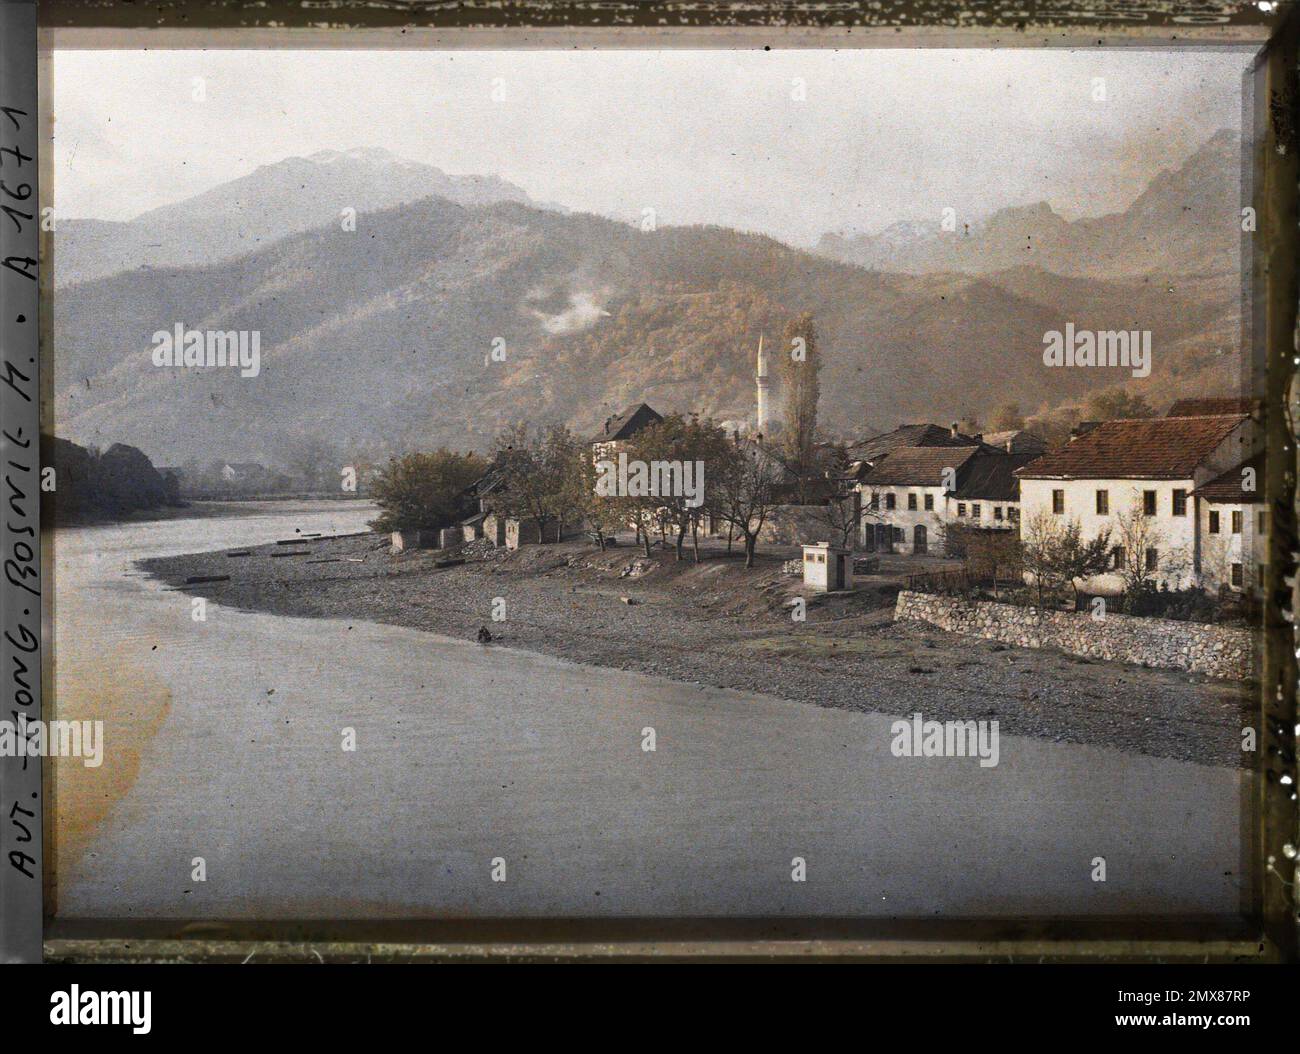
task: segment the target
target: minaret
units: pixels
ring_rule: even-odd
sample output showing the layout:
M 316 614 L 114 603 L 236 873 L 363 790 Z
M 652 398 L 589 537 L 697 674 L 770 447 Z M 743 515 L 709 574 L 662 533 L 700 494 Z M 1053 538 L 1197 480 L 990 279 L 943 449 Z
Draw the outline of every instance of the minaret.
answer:
M 757 402 L 757 410 L 756 431 L 761 434 L 765 433 L 768 419 L 768 379 L 766 358 L 763 349 L 763 337 L 761 333 L 757 356 L 756 376 Z

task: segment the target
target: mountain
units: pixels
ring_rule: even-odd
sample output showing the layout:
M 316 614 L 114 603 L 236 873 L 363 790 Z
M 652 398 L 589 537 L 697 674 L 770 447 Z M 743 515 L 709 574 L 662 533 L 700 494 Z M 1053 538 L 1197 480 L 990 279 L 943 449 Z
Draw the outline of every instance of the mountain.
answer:
M 318 152 L 307 157 L 291 157 L 177 203 L 154 209 L 126 222 L 74 219 L 60 221 L 54 261 L 56 285 L 61 287 L 130 269 L 205 266 L 257 250 L 290 235 L 325 226 L 340 227 L 344 208 L 364 214 L 434 194 L 463 205 L 482 205 L 502 201 L 531 202 L 524 190 L 495 176 L 451 176 L 435 167 L 402 159 L 381 148 Z
M 1062 275 L 1100 277 L 1238 273 L 1241 235 L 1238 218 L 1241 153 L 1239 136 L 1225 129 L 1215 134 L 1179 167 L 1159 173 L 1125 212 L 1067 222 L 1045 202 L 1000 210 L 980 225 L 944 232 L 939 222 L 895 224 L 876 234 L 825 234 L 817 245 L 820 254 L 870 269 L 917 274 L 951 271 L 982 275 L 1027 265 Z
M 791 248 L 765 237 L 716 227 L 642 229 L 586 214 L 561 214 L 510 201 L 470 205 L 429 197 L 363 215 L 356 234 L 332 225 L 289 236 L 255 252 L 200 268 L 131 270 L 61 289 L 55 300 L 55 426 L 58 434 L 85 444 L 131 443 L 166 465 L 222 457 L 275 463 L 294 437 L 323 438 L 343 448 L 485 447 L 506 423 L 561 421 L 585 433 L 628 403 L 645 400 L 661 412 L 694 411 L 720 418 L 746 417 L 752 412 L 754 355 L 760 333 L 777 342 L 786 319 L 807 309 L 815 314 L 823 357 L 821 422 L 846 436 L 911 420 L 949 421 L 1014 401 L 1027 409 L 1081 397 L 1095 388 L 1131 380 L 1126 370 L 1110 368 L 1051 369 L 1042 364 L 1043 334 L 1072 320 L 1078 328 L 1153 330 L 1154 370 L 1143 391 L 1235 391 L 1239 293 L 1227 278 L 1105 281 L 1027 267 L 977 274 L 882 274 Z M 261 341 L 261 373 L 246 379 L 230 368 L 192 370 L 153 366 L 151 335 L 179 324 L 202 330 L 257 330 Z

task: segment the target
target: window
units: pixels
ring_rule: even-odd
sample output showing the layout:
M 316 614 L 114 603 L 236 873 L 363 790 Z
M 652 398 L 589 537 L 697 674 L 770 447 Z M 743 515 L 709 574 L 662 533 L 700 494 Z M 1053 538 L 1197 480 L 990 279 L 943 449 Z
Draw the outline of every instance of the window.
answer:
M 1012 507 L 1008 507 L 1007 511 L 1009 520 L 1013 523 L 1019 524 L 1019 508 L 1014 506 Z
M 885 505 L 887 509 L 892 510 L 896 508 L 896 495 L 892 492 L 885 495 Z
M 1152 573 L 1158 569 L 1158 550 L 1155 548 L 1147 548 L 1145 551 L 1145 570 Z
M 1123 568 L 1124 564 L 1124 555 L 1125 551 L 1122 546 L 1117 546 L 1112 548 L 1111 553 L 1111 564 L 1112 568 L 1118 570 Z
M 1052 492 L 1052 513 L 1059 516 L 1065 512 L 1065 495 L 1063 489 L 1054 489 Z
M 893 530 L 894 542 L 901 542 L 905 541 L 905 532 L 903 528 L 899 527 L 894 527 Z
M 1143 514 L 1147 516 L 1152 516 L 1156 515 L 1157 509 L 1157 492 L 1153 490 L 1148 490 L 1143 492 Z
M 1003 518 L 1003 508 L 1000 506 L 995 506 L 993 510 L 995 520 L 1001 521 Z
M 957 508 L 957 517 L 966 517 L 966 505 L 963 503 L 958 503 Z
M 1262 535 L 1267 533 L 1267 511 L 1260 511 L 1257 515 L 1257 532 Z
M 1214 509 L 1209 512 L 1208 525 L 1208 534 L 1220 534 L 1220 513 Z
M 1096 513 L 1099 515 L 1109 515 L 1109 497 L 1108 490 L 1100 489 L 1096 491 Z
M 930 493 L 926 493 L 924 496 L 924 509 L 927 511 L 933 511 L 934 507 L 934 495 Z
M 1242 512 L 1238 510 L 1231 513 L 1231 518 L 1232 534 L 1242 534 L 1243 516 Z
M 909 511 L 914 511 L 918 509 L 917 496 L 914 492 L 909 492 L 907 496 L 908 502 L 907 506 Z
M 977 520 L 981 518 L 981 508 L 980 504 L 976 503 L 971 505 L 971 514 L 972 518 Z
M 1172 514 L 1175 516 L 1185 516 L 1187 509 L 1187 491 L 1184 489 L 1174 489 L 1172 493 Z
M 1231 585 L 1235 588 L 1241 588 L 1243 584 L 1243 565 L 1240 563 L 1233 563 L 1231 566 Z

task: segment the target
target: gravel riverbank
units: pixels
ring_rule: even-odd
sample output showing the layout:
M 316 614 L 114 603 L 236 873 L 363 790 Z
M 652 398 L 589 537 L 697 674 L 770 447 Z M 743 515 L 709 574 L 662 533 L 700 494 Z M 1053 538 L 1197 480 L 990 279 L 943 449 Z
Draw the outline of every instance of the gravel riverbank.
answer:
M 938 719 L 996 719 L 1003 734 L 1109 746 L 1142 754 L 1227 766 L 1242 765 L 1241 729 L 1253 710 L 1252 688 L 1180 672 L 1127 666 L 964 638 L 919 624 L 895 624 L 891 613 L 900 578 L 886 557 L 881 575 L 865 579 L 854 594 L 810 598 L 806 622 L 794 622 L 786 605 L 799 591 L 797 578 L 781 575 L 781 555 L 762 554 L 752 570 L 713 544 L 698 565 L 657 549 L 650 558 L 626 544 L 603 553 L 584 540 L 515 551 L 470 551 L 464 564 L 438 568 L 450 553 L 390 553 L 386 536 L 366 534 L 145 560 L 139 566 L 174 587 L 234 608 L 276 614 L 389 623 L 472 640 L 486 627 L 495 645 L 537 651 L 584 664 L 650 673 L 676 680 L 758 692 L 821 706 Z M 230 580 L 186 585 L 187 578 L 225 576 Z

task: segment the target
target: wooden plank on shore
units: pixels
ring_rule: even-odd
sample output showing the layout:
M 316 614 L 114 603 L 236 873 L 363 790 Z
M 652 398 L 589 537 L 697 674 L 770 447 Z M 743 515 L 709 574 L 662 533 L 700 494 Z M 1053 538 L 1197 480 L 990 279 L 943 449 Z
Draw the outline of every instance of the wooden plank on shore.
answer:
M 299 551 L 292 551 L 274 552 L 268 555 L 272 558 L 278 558 L 311 555 L 312 550 L 303 550 Z
M 207 576 L 199 575 L 194 576 L 188 576 L 186 580 L 186 585 L 195 584 L 204 584 L 229 581 L 230 575 L 211 575 Z

